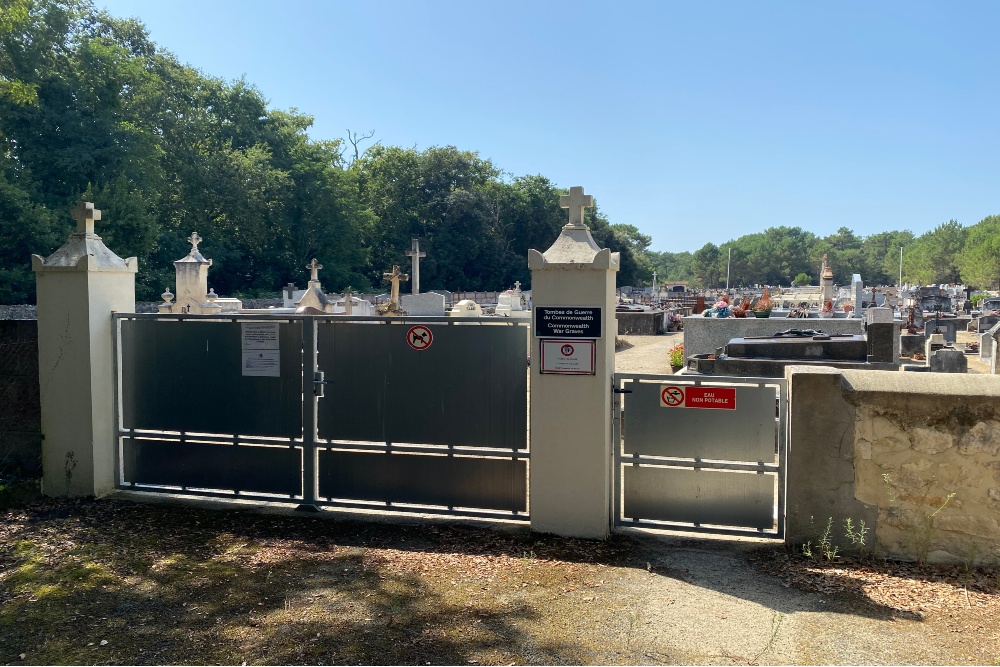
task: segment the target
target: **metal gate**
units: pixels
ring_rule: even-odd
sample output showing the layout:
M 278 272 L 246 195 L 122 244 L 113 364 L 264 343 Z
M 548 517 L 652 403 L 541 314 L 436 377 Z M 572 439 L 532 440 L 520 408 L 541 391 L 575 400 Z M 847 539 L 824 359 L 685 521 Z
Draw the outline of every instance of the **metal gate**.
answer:
M 117 487 L 154 492 L 287 502 L 307 507 L 331 506 L 527 520 L 527 322 L 506 319 L 248 315 L 217 316 L 116 314 Z
M 785 379 L 631 374 L 614 375 L 613 466 L 614 524 L 653 527 L 698 532 L 763 536 L 784 539 L 784 520 L 787 384 Z

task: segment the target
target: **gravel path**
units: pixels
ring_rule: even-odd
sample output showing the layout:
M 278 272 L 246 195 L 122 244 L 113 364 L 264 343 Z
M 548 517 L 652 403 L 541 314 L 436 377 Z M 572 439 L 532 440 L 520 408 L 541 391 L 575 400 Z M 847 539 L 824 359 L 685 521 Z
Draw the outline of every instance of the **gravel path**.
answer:
M 616 372 L 627 373 L 641 373 L 668 374 L 672 372 L 669 359 L 669 350 L 675 345 L 683 343 L 683 332 L 674 332 L 657 336 L 619 336 L 617 340 L 627 342 L 628 346 L 616 352 L 615 359 Z

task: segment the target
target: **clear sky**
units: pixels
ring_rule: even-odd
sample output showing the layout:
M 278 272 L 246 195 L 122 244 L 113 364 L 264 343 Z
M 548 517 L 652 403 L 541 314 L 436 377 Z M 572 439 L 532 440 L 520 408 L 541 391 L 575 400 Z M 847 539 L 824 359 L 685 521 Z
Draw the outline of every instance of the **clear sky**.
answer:
M 207 74 L 227 79 L 245 77 L 278 109 L 294 107 L 315 117 L 311 138 L 330 139 L 371 130 L 382 144 L 420 148 L 449 145 L 477 152 L 511 175 L 542 174 L 559 186 L 583 185 L 613 223 L 631 223 L 653 238 L 652 250 L 685 251 L 779 225 L 798 226 L 823 237 L 844 225 L 863 236 L 891 229 L 909 229 L 918 235 L 952 218 L 968 226 L 1000 209 L 1000 1 L 695 2 L 429 1 L 93 0 L 114 15 L 140 18 L 157 44 Z

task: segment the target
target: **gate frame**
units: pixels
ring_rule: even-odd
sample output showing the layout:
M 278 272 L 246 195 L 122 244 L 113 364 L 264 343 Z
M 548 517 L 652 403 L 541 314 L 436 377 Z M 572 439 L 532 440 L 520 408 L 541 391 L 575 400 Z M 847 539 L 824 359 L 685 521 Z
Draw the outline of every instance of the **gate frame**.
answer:
M 788 446 L 787 432 L 788 410 L 788 381 L 784 378 L 644 374 L 640 373 L 615 373 L 612 380 L 613 404 L 612 429 L 612 526 L 617 527 L 638 527 L 697 533 L 761 537 L 785 540 L 785 521 L 786 473 Z M 637 454 L 625 455 L 622 421 L 624 413 L 622 395 L 631 392 L 624 387 L 626 381 L 683 384 L 689 386 L 730 386 L 735 384 L 762 387 L 777 387 L 776 446 L 777 464 L 717 461 L 705 461 L 699 458 L 657 457 Z M 623 516 L 624 468 L 628 464 L 667 468 L 734 470 L 760 473 L 777 473 L 777 508 L 776 529 L 772 531 L 748 528 L 707 527 L 699 524 L 683 524 L 645 519 L 628 519 Z
M 417 505 L 375 501 L 329 500 L 318 497 L 318 458 L 320 450 L 387 452 L 472 456 L 480 458 L 524 460 L 528 462 L 527 476 L 530 480 L 530 442 L 526 442 L 526 449 L 505 449 L 443 445 L 404 444 L 323 440 L 318 434 L 318 402 L 326 382 L 318 367 L 318 328 L 320 320 L 338 323 L 372 322 L 384 325 L 411 323 L 447 325 L 507 326 L 529 330 L 531 320 L 521 318 L 429 316 L 381 316 L 309 315 L 290 313 L 223 313 L 210 315 L 171 313 L 112 313 L 112 334 L 114 433 L 114 489 L 134 492 L 265 502 L 296 503 L 296 510 L 317 511 L 324 507 L 366 510 L 380 512 L 426 514 L 520 522 L 530 522 L 530 498 L 526 498 L 527 508 L 525 512 Z M 121 389 L 123 367 L 120 323 L 125 320 L 152 320 L 218 322 L 302 322 L 302 433 L 297 437 L 248 436 L 237 434 L 176 432 L 124 428 Z M 302 449 L 302 494 L 291 496 L 248 492 L 182 488 L 159 492 L 157 488 L 124 481 L 123 451 L 125 438 L 141 438 L 145 435 L 161 440 L 293 447 Z M 307 370 L 311 363 L 313 374 Z

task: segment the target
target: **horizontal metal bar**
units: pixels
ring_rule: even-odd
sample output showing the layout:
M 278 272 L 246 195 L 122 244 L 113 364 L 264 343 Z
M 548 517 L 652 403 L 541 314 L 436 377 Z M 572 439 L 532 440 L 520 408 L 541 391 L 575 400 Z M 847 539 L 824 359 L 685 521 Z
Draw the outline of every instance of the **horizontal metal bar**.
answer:
M 361 316 L 333 314 L 307 315 L 288 313 L 266 314 L 262 313 L 189 314 L 159 313 L 115 313 L 112 317 L 116 320 L 139 320 L 198 321 L 282 321 L 317 320 L 336 324 L 343 323 L 372 322 L 381 324 L 415 322 L 424 323 L 438 323 L 447 324 L 451 323 L 476 324 L 495 326 L 496 325 L 530 328 L 530 321 L 526 318 L 515 318 L 488 316 L 473 317 L 449 316 Z
M 634 464 L 659 467 L 730 470 L 753 472 L 778 473 L 780 469 L 780 465 L 776 463 L 763 463 L 710 461 L 689 459 L 640 456 L 621 454 L 615 457 L 622 466 Z
M 318 448 L 339 451 L 360 451 L 394 453 L 405 453 L 443 455 L 459 455 L 483 458 L 520 459 L 530 459 L 530 452 L 526 450 L 510 450 L 490 448 L 466 447 L 450 447 L 438 445 L 411 445 L 392 443 L 391 445 L 380 443 L 342 442 L 317 441 Z
M 641 520 L 636 520 L 623 518 L 616 522 L 618 527 L 625 527 L 648 528 L 675 531 L 713 534 L 774 539 L 782 539 L 781 535 L 775 531 L 760 531 L 756 530 L 705 526 L 696 526 L 692 524 L 679 524 Z
M 530 515 L 526 513 L 506 513 L 469 509 L 452 509 L 437 507 L 430 507 L 376 503 L 371 504 L 359 502 L 332 500 L 317 500 L 316 505 L 333 508 L 362 509 L 384 514 L 400 513 L 441 515 L 522 522 L 530 522 Z M 117 488 L 124 491 L 161 496 L 185 496 L 208 497 L 223 500 L 256 501 L 299 505 L 303 496 L 288 497 L 256 494 L 187 489 L 176 489 L 124 484 L 119 484 Z
M 494 519 L 522 522 L 530 522 L 530 515 L 526 513 L 519 513 L 491 512 L 486 510 L 464 509 L 452 509 L 430 506 L 420 506 L 378 503 L 367 503 L 355 501 L 337 500 L 328 499 L 324 500 L 318 499 L 315 504 L 322 506 L 336 507 L 366 510 L 383 513 L 406 513 L 427 514 Z
M 303 443 L 301 437 L 293 439 L 285 438 L 271 438 L 263 436 L 245 436 L 230 434 L 216 434 L 156 431 L 134 429 L 118 429 L 118 436 L 146 440 L 162 440 L 184 442 L 202 442 L 226 444 L 280 446 L 286 447 L 290 446 L 301 447 Z
M 657 374 L 630 373 L 616 373 L 614 377 L 618 380 L 629 380 L 665 382 L 694 385 L 718 385 L 741 384 L 760 386 L 785 386 L 788 381 L 784 378 L 747 377 L 710 376 L 663 375 Z

